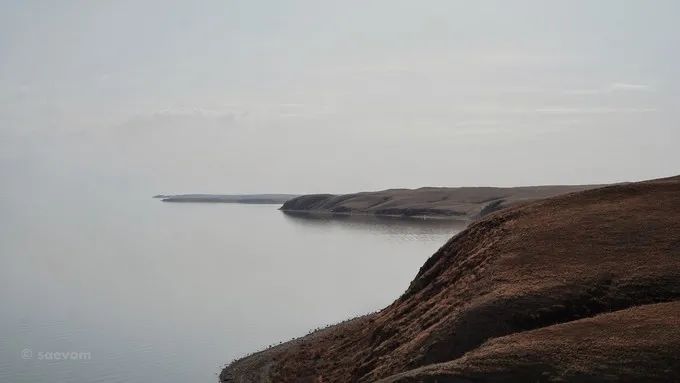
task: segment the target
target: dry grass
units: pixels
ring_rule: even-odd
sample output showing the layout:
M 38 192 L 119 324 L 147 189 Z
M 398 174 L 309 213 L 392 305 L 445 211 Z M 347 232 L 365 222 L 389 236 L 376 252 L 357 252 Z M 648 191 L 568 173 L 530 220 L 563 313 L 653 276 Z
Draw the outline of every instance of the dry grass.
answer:
M 449 241 L 425 263 L 404 295 L 381 311 L 235 362 L 221 374 L 223 381 L 249 382 L 248 373 L 277 382 L 409 381 L 465 382 L 469 378 L 475 381 L 555 381 L 630 380 L 649 376 L 652 381 L 663 375 L 666 370 L 678 373 L 680 361 L 668 359 L 669 352 L 680 352 L 678 340 L 677 304 L 653 305 L 659 302 L 672 302 L 680 297 L 680 178 L 676 178 L 613 186 L 556 197 L 501 211 L 473 224 Z M 266 366 L 265 374 L 256 366 Z

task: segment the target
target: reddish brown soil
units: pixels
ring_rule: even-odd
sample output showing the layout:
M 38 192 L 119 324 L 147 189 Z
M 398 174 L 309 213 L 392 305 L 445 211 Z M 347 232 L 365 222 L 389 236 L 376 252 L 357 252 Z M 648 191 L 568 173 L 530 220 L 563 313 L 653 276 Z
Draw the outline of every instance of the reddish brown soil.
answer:
M 382 379 L 391 382 L 658 381 L 678 381 L 680 364 L 680 325 L 678 321 L 680 294 L 680 177 L 606 187 L 560 196 L 497 212 L 472 225 L 449 241 L 424 264 L 404 295 L 381 311 L 330 328 L 237 361 L 224 370 L 219 378 L 226 382 L 370 382 Z
M 678 352 L 680 343 L 680 301 L 644 305 L 530 331 L 522 332 L 490 340 L 478 348 L 453 361 L 430 365 L 388 378 L 381 381 L 385 383 L 430 382 L 540 382 L 544 381 L 609 382 L 633 381 L 642 382 L 670 382 L 679 380 Z

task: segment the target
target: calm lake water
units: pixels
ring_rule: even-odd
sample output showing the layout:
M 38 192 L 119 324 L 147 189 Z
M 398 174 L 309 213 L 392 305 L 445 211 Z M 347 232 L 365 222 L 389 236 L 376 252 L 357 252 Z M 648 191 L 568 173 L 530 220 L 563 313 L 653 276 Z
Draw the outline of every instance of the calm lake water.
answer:
M 171 204 L 148 198 L 118 196 L 108 199 L 94 197 L 61 201 L 34 199 L 19 200 L 6 204 L 0 222 L 1 235 L 0 248 L 0 382 L 215 382 L 223 363 L 265 346 L 306 334 L 308 330 L 382 308 L 403 292 L 423 262 L 454 233 L 462 230 L 462 223 L 435 221 L 408 221 L 389 219 L 313 219 L 284 215 L 273 205 L 198 204 Z

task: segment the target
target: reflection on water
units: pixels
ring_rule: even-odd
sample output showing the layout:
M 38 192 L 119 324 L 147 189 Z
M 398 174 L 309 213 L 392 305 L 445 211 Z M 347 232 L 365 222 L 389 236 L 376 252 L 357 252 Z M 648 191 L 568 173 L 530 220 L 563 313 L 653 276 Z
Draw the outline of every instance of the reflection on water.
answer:
M 404 218 L 385 216 L 363 215 L 319 214 L 300 212 L 282 212 L 291 223 L 304 226 L 312 230 L 332 230 L 336 228 L 342 230 L 354 230 L 367 231 L 379 235 L 392 235 L 402 240 L 440 240 L 442 236 L 450 236 L 454 233 L 461 231 L 467 226 L 468 222 L 463 220 L 441 219 Z
M 308 330 L 382 308 L 402 293 L 423 262 L 454 233 L 461 230 L 464 223 L 452 221 L 413 221 L 367 217 L 301 217 L 281 214 L 274 205 L 164 204 L 149 198 L 98 196 L 65 198 L 58 204 L 22 199 L 11 202 L 0 220 L 3 237 L 0 243 L 0 356 L 0 382 L 213 382 L 223 363 L 272 343 L 306 334 Z M 39 358 L 41 352 L 89 353 L 89 359 L 63 360 Z

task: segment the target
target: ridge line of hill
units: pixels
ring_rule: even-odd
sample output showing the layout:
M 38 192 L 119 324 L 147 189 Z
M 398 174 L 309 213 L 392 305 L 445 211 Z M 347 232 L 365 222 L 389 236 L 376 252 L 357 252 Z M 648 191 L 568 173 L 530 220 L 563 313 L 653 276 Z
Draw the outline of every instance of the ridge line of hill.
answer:
M 282 206 L 280 210 L 289 214 L 359 215 L 368 215 L 415 218 L 473 219 L 485 216 L 495 211 L 539 199 L 600 187 L 603 185 L 546 185 L 548 186 L 503 187 L 426 187 L 415 189 L 390 189 L 372 192 L 363 192 L 337 195 L 333 194 L 314 194 L 304 195 L 289 199 Z

